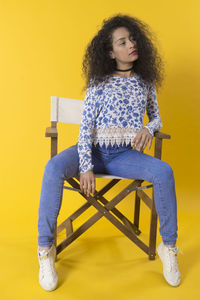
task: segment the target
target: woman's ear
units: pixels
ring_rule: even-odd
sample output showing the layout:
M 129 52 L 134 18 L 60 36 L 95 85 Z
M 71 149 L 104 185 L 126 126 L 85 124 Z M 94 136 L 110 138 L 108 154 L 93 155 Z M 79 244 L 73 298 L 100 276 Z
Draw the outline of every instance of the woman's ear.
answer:
M 112 51 L 110 51 L 109 54 L 111 59 L 115 59 L 114 55 Z

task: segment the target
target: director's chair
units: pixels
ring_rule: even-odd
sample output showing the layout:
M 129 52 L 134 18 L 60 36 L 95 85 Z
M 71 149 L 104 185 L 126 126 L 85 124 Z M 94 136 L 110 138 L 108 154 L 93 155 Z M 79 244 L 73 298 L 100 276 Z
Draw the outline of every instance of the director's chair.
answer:
M 138 179 L 132 179 L 131 183 L 127 186 L 116 196 L 110 201 L 107 200 L 104 195 L 120 181 L 127 178 L 105 174 L 94 174 L 96 178 L 102 178 L 109 179 L 109 182 L 102 188 L 99 191 L 95 190 L 94 196 L 87 197 L 80 189 L 80 177 L 78 173 L 76 177 L 64 179 L 70 186 L 63 186 L 64 189 L 75 191 L 85 198 L 86 202 L 77 210 L 69 216 L 58 226 L 56 225 L 54 236 L 55 238 L 54 243 L 56 247 L 57 255 L 100 219 L 100 218 L 105 217 L 126 236 L 148 255 L 149 260 L 154 260 L 156 253 L 157 214 L 155 208 L 153 184 L 142 186 L 144 180 Z M 54 96 L 51 96 L 51 127 L 46 128 L 45 137 L 51 137 L 51 158 L 57 154 L 58 133 L 57 128 L 57 122 L 65 123 L 78 124 L 80 125 L 84 102 L 83 100 L 72 99 Z M 149 234 L 149 243 L 147 246 L 138 236 L 141 232 L 139 228 L 140 206 L 141 199 L 151 211 Z M 133 222 L 121 213 L 115 206 L 131 193 L 135 191 L 134 216 Z M 171 139 L 170 135 L 158 131 L 154 133 L 155 140 L 154 157 L 161 159 L 162 147 L 162 139 Z M 91 206 L 96 208 L 97 212 L 79 227 L 75 231 L 73 228 L 73 221 L 86 211 Z M 66 238 L 57 246 L 57 235 L 64 230 L 66 231 Z M 152 187 L 152 199 L 147 195 L 144 190 Z

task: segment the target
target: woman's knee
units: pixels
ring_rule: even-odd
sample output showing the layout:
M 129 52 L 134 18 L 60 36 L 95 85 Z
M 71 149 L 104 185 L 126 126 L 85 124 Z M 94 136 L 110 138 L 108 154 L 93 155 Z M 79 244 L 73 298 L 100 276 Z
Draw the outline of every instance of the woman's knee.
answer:
M 58 162 L 55 158 L 54 156 L 53 158 L 52 158 L 46 163 L 45 168 L 45 175 L 49 177 L 53 177 L 53 176 L 62 174 L 63 172 L 61 164 L 59 163 Z
M 161 165 L 159 167 L 156 175 L 156 179 L 160 181 L 164 180 L 164 181 L 168 180 L 175 175 L 174 174 L 172 167 L 169 164 L 169 163 L 162 161 Z
M 78 173 L 79 169 L 79 163 L 78 154 L 76 149 L 76 145 L 66 149 L 53 157 L 48 161 L 45 167 L 45 173 L 49 176 L 61 176 L 64 178 L 68 177 L 67 178 L 75 176 Z

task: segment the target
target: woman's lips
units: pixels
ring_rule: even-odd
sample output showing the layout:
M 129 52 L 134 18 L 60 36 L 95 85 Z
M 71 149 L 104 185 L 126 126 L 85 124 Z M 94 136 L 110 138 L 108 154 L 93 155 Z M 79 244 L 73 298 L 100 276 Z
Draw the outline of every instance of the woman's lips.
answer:
M 133 52 L 129 54 L 132 55 L 136 54 L 136 51 L 133 51 Z

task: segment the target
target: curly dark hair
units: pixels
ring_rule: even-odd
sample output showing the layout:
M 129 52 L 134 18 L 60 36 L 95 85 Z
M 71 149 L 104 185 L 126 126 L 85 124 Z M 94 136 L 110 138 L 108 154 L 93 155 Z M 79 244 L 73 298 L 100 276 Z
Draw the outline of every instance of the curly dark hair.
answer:
M 137 18 L 126 14 L 126 16 L 120 13 L 113 16 L 108 19 L 104 19 L 103 22 L 102 27 L 87 46 L 82 65 L 83 76 L 86 77 L 86 86 L 83 87 L 83 91 L 92 84 L 91 83 L 96 85 L 104 80 L 115 71 L 116 65 L 116 61 L 110 57 L 109 52 L 113 50 L 112 43 L 112 34 L 114 30 L 120 27 L 126 27 L 130 34 L 132 34 L 137 43 L 138 59 L 133 62 L 134 66 L 134 70 L 136 74 L 140 75 L 142 79 L 148 83 L 154 82 L 157 88 L 160 87 L 164 78 L 164 65 L 163 61 L 158 53 L 158 48 L 154 45 L 157 43 L 157 39 L 154 33 L 150 30 L 148 25 Z

